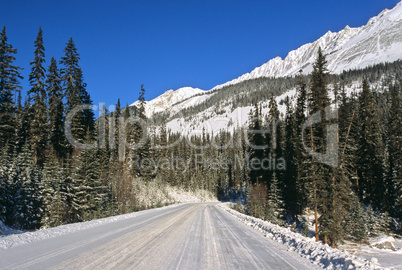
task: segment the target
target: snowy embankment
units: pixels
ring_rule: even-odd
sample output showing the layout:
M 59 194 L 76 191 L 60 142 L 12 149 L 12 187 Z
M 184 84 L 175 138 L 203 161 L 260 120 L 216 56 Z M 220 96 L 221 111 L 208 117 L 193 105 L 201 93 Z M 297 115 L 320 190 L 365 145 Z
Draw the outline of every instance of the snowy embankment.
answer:
M 83 230 L 106 224 L 136 217 L 155 211 L 159 211 L 163 209 L 176 207 L 184 203 L 192 203 L 208 201 L 217 201 L 210 193 L 205 191 L 201 191 L 191 192 L 175 187 L 168 186 L 166 191 L 171 203 L 175 203 L 168 206 L 161 207 L 120 215 L 84 222 L 64 225 L 52 228 L 28 232 L 24 232 L 19 230 L 15 230 L 6 226 L 0 221 L 0 250 L 7 249 L 11 247 L 36 242 L 42 240 Z
M 221 205 L 222 208 L 247 225 L 252 227 L 257 230 L 262 232 L 265 236 L 270 238 L 277 242 L 286 245 L 289 251 L 295 251 L 301 256 L 306 258 L 323 269 L 391 269 L 380 266 L 375 258 L 370 261 L 330 247 L 319 242 L 315 242 L 315 239 L 303 236 L 290 230 L 260 219 L 242 214 L 230 208 L 226 205 Z

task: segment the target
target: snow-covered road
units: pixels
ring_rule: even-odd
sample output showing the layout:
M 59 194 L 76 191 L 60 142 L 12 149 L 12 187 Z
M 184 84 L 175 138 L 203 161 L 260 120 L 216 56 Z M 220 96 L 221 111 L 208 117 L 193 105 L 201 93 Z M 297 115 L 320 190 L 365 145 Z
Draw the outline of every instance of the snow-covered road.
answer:
M 0 269 L 44 269 L 48 268 L 57 269 L 314 269 L 318 267 L 293 252 L 287 251 L 286 247 L 266 237 L 262 234 L 239 221 L 215 203 L 199 203 L 197 204 L 185 204 L 174 207 L 163 208 L 159 211 L 150 210 L 140 215 L 130 218 L 100 225 L 90 228 L 26 244 L 17 245 L 0 251 Z

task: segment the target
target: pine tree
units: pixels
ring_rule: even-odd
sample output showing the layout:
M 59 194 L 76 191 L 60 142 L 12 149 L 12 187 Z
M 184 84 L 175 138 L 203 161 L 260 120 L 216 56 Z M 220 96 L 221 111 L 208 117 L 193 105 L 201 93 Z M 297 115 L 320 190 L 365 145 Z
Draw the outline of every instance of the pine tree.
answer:
M 139 106 L 137 114 L 137 120 L 134 126 L 135 130 L 134 131 L 134 140 L 137 145 L 137 151 L 135 151 L 135 154 L 138 155 L 138 159 L 139 163 L 145 165 L 140 167 L 142 168 L 137 168 L 137 173 L 142 176 L 144 180 L 148 181 L 152 178 L 152 174 L 150 166 L 147 166 L 150 158 L 151 158 L 150 154 L 150 137 L 148 131 L 147 123 L 147 119 L 145 113 L 145 92 L 144 85 L 141 85 L 140 95 L 138 99 L 139 103 Z
M 18 105 L 17 108 L 16 117 L 17 119 L 16 126 L 17 124 L 15 137 L 16 137 L 15 145 L 16 149 L 15 148 L 16 153 L 18 153 L 22 151 L 22 149 L 29 140 L 30 121 L 29 116 L 30 116 L 30 112 L 29 111 L 30 107 L 27 100 L 26 101 L 24 105 L 25 106 Z M 20 100 L 19 103 L 20 105 Z
M 364 209 L 364 207 L 359 200 L 357 195 L 353 194 L 351 197 L 351 205 L 349 213 L 346 217 L 345 228 L 345 232 L 351 240 L 358 242 L 363 242 L 367 237 L 367 225 L 365 220 L 366 216 Z
M 327 84 L 327 73 L 325 56 L 323 54 L 321 48 L 319 48 L 317 57 L 313 67 L 311 87 L 309 98 L 309 113 L 310 117 L 316 113 L 320 113 L 321 119 L 324 119 L 319 123 L 314 125 L 310 124 L 307 134 L 305 141 L 306 144 L 312 151 L 321 153 L 325 151 L 325 144 L 326 140 L 325 131 L 325 118 L 326 120 L 325 110 L 329 104 Z M 313 208 L 315 217 L 315 233 L 316 241 L 319 241 L 319 223 L 318 216 L 319 212 L 326 211 L 326 206 L 329 204 L 328 197 L 327 183 L 329 182 L 327 170 L 318 160 L 312 156 L 306 156 L 303 160 L 302 176 L 303 180 L 308 188 L 310 194 L 308 199 L 310 208 Z M 327 238 L 325 237 L 324 241 L 326 242 Z
M 345 238 L 346 234 L 344 226 L 346 217 L 349 215 L 351 203 L 350 197 L 354 195 L 351 189 L 350 182 L 345 173 L 342 163 L 338 168 L 333 168 L 329 169 L 329 181 L 327 189 L 328 193 L 325 203 L 323 206 L 323 212 L 320 218 L 321 232 L 328 238 L 333 248 L 334 247 Z
M 141 86 L 140 94 L 138 99 L 139 105 L 139 116 L 141 119 L 145 119 L 146 118 L 145 113 L 145 103 L 146 105 L 145 98 L 145 91 L 143 83 Z
M 91 105 L 92 102 L 88 93 L 86 90 L 86 85 L 83 80 L 83 76 L 81 68 L 79 66 L 79 60 L 80 58 L 74 42 L 72 38 L 70 38 L 64 50 L 64 55 L 59 63 L 62 65 L 61 72 L 61 84 L 63 88 L 66 101 L 65 106 L 64 105 L 66 115 L 77 106 L 82 105 Z M 92 111 L 88 110 L 79 110 L 70 121 L 67 121 L 68 117 L 66 117 L 65 124 L 71 127 L 71 134 L 74 139 L 81 143 L 84 141 L 88 127 L 91 133 L 94 131 L 94 115 Z M 69 136 L 70 134 L 65 134 Z
M 23 79 L 19 71 L 22 68 L 12 65 L 16 58 L 13 56 L 17 53 L 17 49 L 15 49 L 8 42 L 5 25 L 0 34 L 0 148 L 4 148 L 9 143 L 13 142 L 16 129 L 16 123 L 15 114 L 16 108 L 13 96 L 21 90 L 20 79 Z
M 71 223 L 76 222 L 76 212 L 74 211 L 74 207 L 73 203 L 76 190 L 75 187 L 76 187 L 74 177 L 75 168 L 73 167 L 75 164 L 70 157 L 63 160 L 61 171 L 60 173 L 61 179 L 59 183 L 60 193 L 63 195 L 65 203 L 65 212 L 64 223 Z
M 55 180 L 57 176 L 57 169 L 59 165 L 55 156 L 49 156 L 44 164 L 43 171 L 43 178 L 41 184 L 41 194 L 43 205 L 43 214 L 41 222 L 42 226 L 46 228 L 48 227 L 52 227 L 52 217 L 53 211 L 52 207 L 53 207 L 52 203 L 56 193 Z
M 76 75 L 76 88 L 79 89 L 80 98 L 81 104 L 86 105 L 93 105 L 93 102 L 89 94 L 86 89 L 87 85 L 84 81 L 82 71 L 80 67 Z M 95 130 L 95 122 L 94 118 L 95 116 L 93 111 L 91 110 L 84 110 L 82 113 L 83 125 L 86 132 L 88 130 L 92 135 Z
M 262 127 L 260 110 L 256 104 L 254 112 L 250 112 L 248 136 L 247 140 L 248 146 L 249 177 L 251 184 L 258 183 L 263 183 L 263 176 L 264 172 L 260 164 L 264 157 L 264 151 L 265 147 L 264 142 L 264 137 L 262 133 Z
M 14 159 L 10 171 L 10 182 L 13 187 L 14 197 L 13 204 L 11 207 L 11 219 L 14 226 L 20 229 L 35 229 L 40 227 L 41 213 L 41 199 L 40 192 L 41 172 L 38 167 L 34 163 L 32 157 L 32 153 L 27 144 L 26 144 L 18 155 Z
M 280 114 L 279 112 L 277 103 L 274 97 L 273 93 L 271 93 L 269 103 L 269 114 L 267 115 L 266 124 L 267 125 L 266 130 L 270 132 L 265 133 L 265 139 L 267 147 L 266 146 L 264 156 L 272 160 L 273 160 L 280 156 L 281 147 L 279 144 L 281 132 Z M 276 168 L 271 168 L 271 170 L 264 170 L 264 180 L 268 187 L 270 186 L 272 178 L 273 171 Z
M 13 215 L 13 207 L 16 203 L 16 195 L 19 189 L 16 184 L 17 184 L 14 180 L 15 173 L 13 163 L 14 165 L 14 157 L 6 147 L 1 149 L 2 152 L 0 158 L 0 214 L 1 212 L 0 219 L 5 225 L 12 226 L 14 225 Z
M 321 48 L 319 48 L 317 56 L 316 61 L 313 66 L 313 70 L 311 75 L 312 79 L 311 92 L 311 96 L 309 100 L 311 104 L 310 105 L 310 114 L 313 114 L 319 111 L 319 112 L 324 113 L 326 108 L 330 105 L 328 94 L 327 81 L 328 71 L 326 66 L 327 62 Z M 321 115 L 321 116 L 324 120 L 326 118 Z
M 59 71 L 57 67 L 57 63 L 54 57 L 52 57 L 50 65 L 48 69 L 47 80 L 46 79 L 47 87 L 46 86 L 49 103 L 48 111 L 49 131 L 49 135 L 48 142 L 49 140 L 50 151 L 54 151 L 58 159 L 66 157 L 66 145 L 64 133 L 64 126 L 63 124 L 64 116 L 62 89 L 60 85 L 60 75 Z
M 72 185 L 68 185 L 68 178 L 66 170 L 63 166 L 63 160 L 60 160 L 54 150 L 49 150 L 46 159 L 43 169 L 43 176 L 41 184 L 41 192 L 43 207 L 43 214 L 41 223 L 44 228 L 58 226 L 68 222 L 68 214 L 69 210 L 68 203 L 68 192 Z
M 349 177 L 350 181 L 355 192 L 359 193 L 359 187 L 357 174 L 358 140 L 359 135 L 358 120 L 358 101 L 352 98 L 348 98 L 344 90 L 342 90 L 340 94 L 339 115 L 339 161 L 345 171 L 346 175 Z
M 297 175 L 296 186 L 297 193 L 296 198 L 297 202 L 296 211 L 297 214 L 302 214 L 303 210 L 307 205 L 309 194 L 308 184 L 304 181 L 308 178 L 303 177 L 303 163 L 305 159 L 303 144 L 303 132 L 302 127 L 306 120 L 307 110 L 306 112 L 307 90 L 302 75 L 302 70 L 300 70 L 299 80 L 299 84 L 297 90 L 297 96 L 295 112 L 295 154 Z
M 270 221 L 275 224 L 282 225 L 284 225 L 284 210 L 283 205 L 282 192 L 279 186 L 278 179 L 276 175 L 276 172 L 273 172 L 272 176 L 272 180 L 269 189 L 267 198 L 266 215 L 266 220 Z
M 297 187 L 298 173 L 298 165 L 296 143 L 297 138 L 296 129 L 296 123 L 295 114 L 291 105 L 289 98 L 286 98 L 286 108 L 287 108 L 285 120 L 285 146 L 284 157 L 286 161 L 286 169 L 283 176 L 283 198 L 287 213 L 291 215 L 294 220 L 297 214 L 301 213 L 298 208 L 298 191 Z
M 119 140 L 123 139 L 125 147 L 124 152 L 124 161 L 125 167 L 127 167 L 130 159 L 132 158 L 131 151 L 132 153 L 132 148 L 135 143 L 134 137 L 135 129 L 135 125 L 134 125 L 132 120 L 134 116 L 132 116 L 130 112 L 130 108 L 127 103 L 125 109 L 124 107 L 123 122 L 128 124 L 126 124 L 125 128 L 124 126 L 120 126 L 121 130 L 122 129 L 120 133 L 124 134 L 124 138 L 119 137 Z
M 61 72 L 61 81 L 64 92 L 64 96 L 66 99 L 66 105 L 65 107 L 66 113 L 70 112 L 75 106 L 80 105 L 80 96 L 79 89 L 76 88 L 74 84 L 74 79 L 76 78 L 79 68 L 80 70 L 79 63 L 80 58 L 78 53 L 74 42 L 72 38 L 70 38 L 65 47 L 64 52 L 65 55 L 61 58 L 60 63 L 62 65 Z
M 100 171 L 99 164 L 99 160 L 95 149 L 82 149 L 75 161 L 76 165 L 73 174 L 72 188 L 73 192 L 72 203 L 73 221 L 84 221 L 92 219 L 96 209 L 102 205 L 105 195 L 103 191 L 106 188 L 100 183 L 99 172 Z M 92 140 L 92 136 L 88 129 L 85 141 L 88 142 Z
M 355 112 L 349 112 L 349 116 L 345 110 L 345 98 L 343 95 L 343 101 L 341 111 L 342 118 L 338 122 L 338 130 L 328 129 L 327 134 L 330 139 L 327 144 L 326 153 L 333 157 L 337 157 L 337 167 L 330 167 L 326 168 L 328 183 L 327 181 L 326 192 L 320 220 L 321 229 L 325 237 L 325 241 L 329 240 L 333 248 L 346 237 L 346 232 L 344 226 L 347 217 L 351 211 L 356 211 L 350 207 L 356 206 L 350 198 L 355 195 L 352 191 L 351 182 L 349 178 L 350 172 L 347 166 L 353 167 L 354 145 L 356 144 L 351 141 L 351 128 L 354 121 L 353 116 Z M 351 121 L 346 123 L 343 121 Z
M 387 204 L 390 208 L 388 209 L 397 216 L 402 221 L 402 125 L 401 127 L 402 119 L 402 98 L 401 89 L 399 84 L 395 84 L 390 88 L 391 96 L 390 118 L 388 123 L 389 145 L 389 166 L 387 196 Z
M 120 126 L 121 108 L 120 99 L 118 99 L 115 109 L 114 113 L 112 113 L 110 118 L 109 123 L 111 126 L 109 136 L 111 143 L 110 147 L 111 149 L 111 160 L 116 162 L 119 158 L 119 153 L 120 143 L 122 139 L 121 137 L 120 139 Z
M 374 95 L 370 92 L 368 82 L 364 79 L 360 99 L 359 123 L 360 121 L 359 155 L 358 169 L 360 189 L 359 187 L 361 197 L 366 204 L 372 204 L 375 209 L 384 209 L 384 203 L 385 185 L 383 180 L 384 176 L 384 172 L 383 165 L 384 159 L 383 155 L 384 151 L 380 121 L 379 116 L 379 109 L 375 102 Z
M 168 157 L 168 140 L 167 136 L 166 125 L 164 124 L 162 124 L 159 131 L 160 136 L 159 143 L 160 147 L 159 152 L 159 158 L 163 161 L 165 161 Z M 167 182 L 168 182 L 169 175 L 168 177 L 169 172 L 168 168 L 157 168 L 160 170 L 160 174 L 163 180 Z
M 46 107 L 47 99 L 45 85 L 45 70 L 44 66 L 45 60 L 45 50 L 43 42 L 43 33 L 40 26 L 37 37 L 34 43 L 35 48 L 34 59 L 30 64 L 32 65 L 31 72 L 29 76 L 29 80 L 31 88 L 28 92 L 30 107 L 30 116 L 31 120 L 30 131 L 30 146 L 32 150 L 34 162 L 42 166 L 44 161 L 43 158 L 47 140 L 47 105 Z
M 66 223 L 68 219 L 68 202 L 67 198 L 68 193 L 67 192 L 66 185 L 68 177 L 64 168 L 60 167 L 58 169 L 56 177 L 53 180 L 55 189 L 54 190 L 54 194 L 52 198 L 51 205 L 51 213 L 49 221 L 49 226 L 53 227 L 62 225 Z
M 99 137 L 98 142 L 99 148 L 98 152 L 99 172 L 99 178 L 102 185 L 106 185 L 109 177 L 110 173 L 111 150 L 109 144 L 109 132 L 111 132 L 109 125 L 108 118 L 108 112 L 106 108 L 105 104 L 103 104 L 98 121 L 98 131 L 97 133 Z

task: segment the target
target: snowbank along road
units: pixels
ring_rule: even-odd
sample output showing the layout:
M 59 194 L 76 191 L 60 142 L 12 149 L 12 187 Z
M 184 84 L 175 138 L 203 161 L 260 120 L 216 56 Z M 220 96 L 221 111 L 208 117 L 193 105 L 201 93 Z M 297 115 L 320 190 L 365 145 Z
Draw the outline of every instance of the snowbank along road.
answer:
M 186 204 L 175 207 L 161 209 L 161 211 L 150 211 L 138 216 L 51 238 L 12 247 L 0 251 L 0 269 L 6 269 L 179 269 L 313 269 L 317 267 L 295 253 L 286 250 L 284 246 L 267 238 L 261 233 L 242 223 L 213 203 L 201 203 L 197 204 Z

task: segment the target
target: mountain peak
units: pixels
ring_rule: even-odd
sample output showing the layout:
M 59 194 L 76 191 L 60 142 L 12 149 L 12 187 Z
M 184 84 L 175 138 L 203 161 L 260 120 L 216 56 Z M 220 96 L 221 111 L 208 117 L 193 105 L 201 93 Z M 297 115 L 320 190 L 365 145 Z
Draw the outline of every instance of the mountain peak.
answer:
M 183 87 L 176 90 L 171 89 L 165 92 L 161 95 L 145 103 L 145 113 L 147 117 L 149 117 L 156 113 L 168 110 L 175 104 L 193 96 L 199 94 L 206 92 L 198 88 L 187 87 Z M 137 106 L 138 100 L 129 106 Z
M 317 40 L 311 43 L 306 44 L 297 49 L 290 52 L 284 60 L 279 57 L 274 58 L 254 70 L 226 83 L 217 86 L 212 89 L 217 89 L 246 80 L 262 77 L 280 77 L 297 75 L 301 68 L 304 74 L 309 74 L 312 70 L 312 65 L 315 60 L 318 47 L 321 47 L 324 53 L 327 57 L 329 71 L 333 73 L 339 73 L 344 70 L 362 68 L 381 62 L 391 62 L 402 58 L 402 30 L 402 0 L 391 10 L 385 9 L 378 15 L 369 19 L 367 24 L 356 28 L 352 28 L 348 25 L 342 30 L 338 32 L 329 31 Z
M 320 46 L 326 56 L 328 71 L 336 74 L 351 69 L 357 69 L 384 62 L 391 62 L 402 59 L 402 30 L 402 1 L 401 1 L 391 10 L 385 9 L 378 15 L 368 20 L 367 24 L 360 27 L 351 27 L 347 25 L 340 32 L 335 32 L 329 31 L 315 41 L 304 45 L 295 50 L 290 51 L 284 59 L 278 56 L 251 71 L 237 78 L 223 84 L 215 86 L 213 90 L 221 88 L 228 85 L 236 84 L 243 81 L 263 77 L 281 77 L 297 75 L 301 69 L 304 74 L 308 74 L 312 71 L 314 62 L 315 62 L 318 49 Z M 176 90 L 169 90 L 160 96 L 146 103 L 146 115 L 151 116 L 155 113 L 165 111 L 174 112 L 199 103 L 213 95 L 202 95 L 205 91 L 197 88 L 187 87 L 183 87 Z

